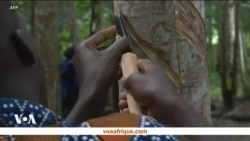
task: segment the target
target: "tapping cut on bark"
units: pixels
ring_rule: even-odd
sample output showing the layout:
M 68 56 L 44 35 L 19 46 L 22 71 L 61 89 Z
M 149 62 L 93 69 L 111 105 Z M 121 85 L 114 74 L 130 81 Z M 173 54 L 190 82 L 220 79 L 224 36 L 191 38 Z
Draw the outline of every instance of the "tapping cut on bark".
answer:
M 204 1 L 173 1 L 114 1 L 115 13 L 121 13 L 124 15 L 125 23 L 131 44 L 131 50 L 140 58 L 147 58 L 160 64 L 164 67 L 171 80 L 179 89 L 181 94 L 187 102 L 191 105 L 209 121 L 211 121 L 210 99 L 208 87 L 207 54 L 205 40 L 205 29 L 204 22 L 202 18 L 204 15 Z

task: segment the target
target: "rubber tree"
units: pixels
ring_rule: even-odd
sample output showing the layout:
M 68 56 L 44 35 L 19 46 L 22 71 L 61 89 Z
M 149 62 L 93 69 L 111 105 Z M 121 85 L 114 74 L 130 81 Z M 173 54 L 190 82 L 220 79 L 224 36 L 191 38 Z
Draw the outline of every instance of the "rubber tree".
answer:
M 33 33 L 44 64 L 46 75 L 47 96 L 48 98 L 48 106 L 49 108 L 57 113 L 60 113 L 60 108 L 61 102 L 59 92 L 59 84 L 58 63 L 58 41 L 57 36 L 58 38 L 57 25 L 57 10 L 58 2 L 54 1 L 34 1 L 33 16 Z
M 210 122 L 211 120 L 210 99 L 208 81 L 207 52 L 205 40 L 205 28 L 203 19 L 204 17 L 204 1 L 176 1 L 114 1 L 114 3 L 116 14 L 120 11 L 126 18 L 129 24 L 126 25 L 130 38 L 132 51 L 137 54 L 141 58 L 148 58 L 160 64 L 165 68 L 166 72 L 170 77 L 173 83 L 178 87 L 181 94 L 186 101 L 190 104 Z

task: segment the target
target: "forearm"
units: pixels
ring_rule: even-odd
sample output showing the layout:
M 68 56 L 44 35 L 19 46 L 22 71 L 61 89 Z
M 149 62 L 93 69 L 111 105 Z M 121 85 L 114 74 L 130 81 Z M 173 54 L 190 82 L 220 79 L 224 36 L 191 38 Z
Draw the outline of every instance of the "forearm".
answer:
M 108 95 L 107 96 L 108 91 L 106 89 L 105 91 L 100 89 L 99 90 L 97 86 L 96 89 L 92 86 L 90 87 L 84 86 L 80 91 L 78 100 L 72 110 L 66 118 L 66 122 L 72 125 L 77 125 L 84 121 L 88 120 L 92 118 L 100 117 L 103 114 L 106 103 L 107 103 Z
M 211 127 L 211 124 L 200 114 L 196 111 L 195 112 L 194 108 L 187 104 L 183 102 L 181 108 L 179 108 L 178 112 L 181 112 L 178 114 L 174 114 L 176 115 L 174 119 L 175 119 L 176 126 L 179 127 Z M 180 115 L 184 115 L 185 116 L 180 116 Z
M 187 106 L 183 106 L 183 110 L 179 110 L 184 113 L 185 116 L 180 116 L 176 118 L 177 126 L 182 127 L 212 127 L 210 123 L 190 106 L 191 105 L 185 105 Z M 191 136 L 185 136 L 191 141 L 224 141 L 226 140 L 220 137 L 221 136 L 209 135 L 195 135 Z

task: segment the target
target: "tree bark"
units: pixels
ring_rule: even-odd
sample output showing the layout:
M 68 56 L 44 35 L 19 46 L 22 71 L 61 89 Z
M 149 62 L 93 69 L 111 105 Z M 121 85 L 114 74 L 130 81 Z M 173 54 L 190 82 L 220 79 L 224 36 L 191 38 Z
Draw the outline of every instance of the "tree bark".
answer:
M 235 15 L 237 20 L 235 21 L 239 24 L 236 25 L 236 30 L 237 34 L 236 38 L 238 38 L 237 42 L 239 50 L 239 61 L 240 65 L 241 79 L 243 91 L 244 96 L 249 97 L 250 95 L 250 84 L 248 82 L 249 78 L 249 74 L 247 70 L 246 64 L 248 64 L 247 61 L 248 55 L 247 57 L 247 52 L 245 48 L 244 41 L 244 34 L 242 30 L 240 15 L 241 11 L 241 1 L 237 1 L 236 6 L 236 15 Z
M 203 18 L 205 16 L 204 11 L 204 1 L 125 1 L 115 1 L 116 11 L 121 10 L 127 19 L 129 23 L 127 26 L 129 33 L 132 46 L 131 47 L 133 52 L 134 52 L 141 58 L 147 57 L 161 64 L 166 70 L 166 72 L 170 77 L 172 81 L 179 89 L 181 94 L 188 103 L 190 104 L 210 122 L 211 122 L 210 100 L 208 82 L 207 59 L 205 37 L 205 28 Z
M 90 35 L 92 35 L 97 32 L 104 28 L 104 13 L 105 1 L 101 0 L 92 0 L 91 3 L 91 7 L 92 7 L 91 9 L 92 13 L 91 18 Z
M 206 30 L 208 42 L 207 43 L 207 51 L 210 57 L 208 59 L 208 64 L 209 68 L 208 66 L 209 71 L 214 71 L 215 69 L 215 65 L 216 67 L 215 63 L 217 63 L 216 60 L 216 49 L 218 49 L 214 46 L 213 45 L 212 41 L 213 37 L 213 22 L 212 24 L 213 17 L 212 13 L 208 13 L 206 19 L 207 23 Z M 208 3 L 206 6 L 207 8 L 209 4 L 209 8 L 211 4 L 212 3 Z
M 34 20 L 33 31 L 36 41 L 37 44 L 41 54 L 42 59 L 44 64 L 46 75 L 46 81 L 48 100 L 48 106 L 49 108 L 57 113 L 61 113 L 59 112 L 61 111 L 60 106 L 59 83 L 58 66 L 58 42 L 57 38 L 58 34 L 57 29 L 57 2 L 55 1 L 34 1 Z
M 240 25 L 239 36 L 239 41 L 240 61 L 241 78 L 242 84 L 244 95 L 246 97 L 250 97 L 250 85 L 248 81 L 250 77 L 248 71 L 249 73 L 249 69 L 248 69 L 246 64 L 248 64 L 247 61 L 248 55 L 247 57 L 246 50 L 244 43 L 244 39 L 242 29 Z
M 234 51 L 235 33 L 235 5 L 234 1 L 224 1 L 222 22 L 222 26 L 220 40 L 220 46 L 218 54 L 219 59 L 218 64 L 218 71 L 220 75 L 221 79 L 221 86 L 224 105 L 224 111 L 228 111 L 234 108 L 234 97 L 236 94 L 236 88 L 235 81 L 237 77 L 235 76 L 237 72 L 237 66 L 235 66 L 236 61 L 235 63 L 234 57 L 237 57 L 236 48 Z
M 31 28 L 30 29 L 32 35 L 34 36 L 35 35 L 34 31 L 34 27 L 35 23 L 34 25 L 35 10 L 35 6 L 34 1 L 31 1 L 31 12 L 30 25 Z
M 66 0 L 68 1 L 65 1 L 67 12 L 66 11 L 67 15 L 67 16 L 70 28 L 70 34 L 72 35 L 70 35 L 72 43 L 74 44 L 72 45 L 78 45 L 80 43 L 79 30 L 77 22 L 77 17 L 74 3 L 76 2 L 71 0 L 70 0 Z
M 231 76 L 232 82 L 231 90 L 233 95 L 233 98 L 235 98 L 237 93 L 237 89 L 238 79 L 237 80 L 238 72 L 239 56 L 239 52 L 240 46 L 239 48 L 240 40 L 239 38 L 240 34 L 240 1 L 235 1 L 235 16 L 234 14 L 235 18 L 234 17 L 235 21 L 235 31 L 234 48 L 233 57 L 232 72 Z

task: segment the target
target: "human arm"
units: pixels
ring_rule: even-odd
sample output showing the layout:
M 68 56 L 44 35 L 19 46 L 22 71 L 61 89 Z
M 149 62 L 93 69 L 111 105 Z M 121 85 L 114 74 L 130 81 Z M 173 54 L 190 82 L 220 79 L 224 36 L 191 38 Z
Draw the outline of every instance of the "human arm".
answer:
M 198 113 L 191 106 L 187 104 L 178 92 L 178 90 L 172 83 L 168 77 L 163 69 L 158 65 L 148 60 L 139 60 L 137 65 L 141 73 L 134 73 L 124 81 L 124 86 L 131 94 L 138 103 L 138 104 L 142 106 L 146 106 L 150 111 L 153 117 L 159 122 L 165 125 L 168 125 L 180 127 L 211 127 L 211 125 Z M 216 136 L 187 136 L 190 140 L 195 141 L 211 141 L 209 140 L 218 141 L 224 141 Z M 123 110 L 127 110 L 127 104 L 123 93 L 120 98 L 121 98 L 119 105 Z
M 103 111 L 108 99 L 108 91 L 113 81 L 116 77 L 118 71 L 120 58 L 123 53 L 129 50 L 129 45 L 126 39 L 122 39 L 114 43 L 106 49 L 98 52 L 97 47 L 101 44 L 108 39 L 115 37 L 116 33 L 116 30 L 114 26 L 112 26 L 109 28 L 101 31 L 95 34 L 80 45 L 75 48 L 75 52 L 73 58 L 77 75 L 78 77 L 80 90 L 79 91 L 79 96 L 77 101 L 74 107 L 67 117 L 66 116 L 66 121 L 72 125 L 76 125 L 88 119 L 98 117 L 102 115 Z

